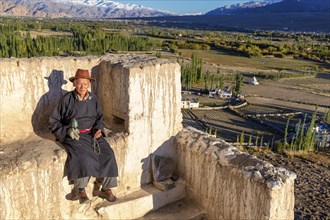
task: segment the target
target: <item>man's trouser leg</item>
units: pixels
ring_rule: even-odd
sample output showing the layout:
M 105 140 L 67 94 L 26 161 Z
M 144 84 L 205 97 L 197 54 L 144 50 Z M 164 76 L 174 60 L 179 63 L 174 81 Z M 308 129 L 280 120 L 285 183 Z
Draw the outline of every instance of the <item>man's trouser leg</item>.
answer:
M 74 180 L 74 187 L 77 189 L 83 189 L 87 187 L 90 177 L 82 177 L 84 178 L 79 178 Z
M 110 188 L 118 187 L 117 186 L 117 177 L 104 177 L 103 180 L 102 185 L 102 189 L 100 190 L 104 191 Z

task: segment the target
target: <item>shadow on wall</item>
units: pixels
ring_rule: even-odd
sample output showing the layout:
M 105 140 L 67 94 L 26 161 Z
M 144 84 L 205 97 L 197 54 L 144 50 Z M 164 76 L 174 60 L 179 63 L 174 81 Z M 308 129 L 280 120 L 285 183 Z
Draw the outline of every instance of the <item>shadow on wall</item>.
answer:
M 57 70 L 53 69 L 48 77 L 44 77 L 48 82 L 49 91 L 43 95 L 41 97 L 32 116 L 31 122 L 32 120 L 33 131 L 39 136 L 47 139 L 54 140 L 53 136 L 49 136 L 49 118 L 60 99 L 67 91 L 62 89 L 62 85 L 67 84 L 67 80 L 64 80 L 64 75 L 62 70 Z
M 96 79 L 96 82 L 100 81 L 99 80 L 99 73 L 98 75 L 99 69 L 99 65 L 95 66 L 91 69 L 91 77 Z M 92 83 L 91 86 L 91 92 L 97 96 L 98 98 L 99 96 L 99 94 L 97 94 L 97 83 Z

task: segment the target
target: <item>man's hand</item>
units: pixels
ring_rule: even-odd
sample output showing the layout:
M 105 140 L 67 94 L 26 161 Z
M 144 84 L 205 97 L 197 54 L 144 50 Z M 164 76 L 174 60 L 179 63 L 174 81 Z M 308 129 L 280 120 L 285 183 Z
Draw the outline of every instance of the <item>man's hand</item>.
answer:
M 101 129 L 98 129 L 94 136 L 94 138 L 98 138 L 97 139 L 101 137 L 102 135 Z
M 68 132 L 68 134 L 71 138 L 71 139 L 75 140 L 79 140 L 80 136 L 79 135 L 79 130 L 76 128 L 70 128 Z

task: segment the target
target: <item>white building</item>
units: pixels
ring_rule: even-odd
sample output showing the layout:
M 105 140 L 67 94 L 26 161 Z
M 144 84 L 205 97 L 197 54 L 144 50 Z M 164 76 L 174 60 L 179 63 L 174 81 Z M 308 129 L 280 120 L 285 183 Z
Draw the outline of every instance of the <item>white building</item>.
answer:
M 330 145 L 330 128 L 327 124 L 323 123 L 320 123 L 316 125 L 314 129 L 316 134 L 315 135 L 316 140 L 318 137 L 317 144 L 320 147 L 329 147 Z
M 251 79 L 249 83 L 253 85 L 259 85 L 259 83 L 256 78 L 257 77 L 253 77 L 252 80 Z
M 228 99 L 232 98 L 232 91 L 228 90 L 223 90 L 219 89 L 218 92 L 218 96 L 223 99 Z
M 330 127 L 326 124 L 322 122 L 314 125 L 313 131 L 315 132 L 314 136 L 317 146 L 322 147 L 329 147 L 330 145 Z M 306 123 L 304 127 L 304 133 L 305 135 L 310 125 L 310 123 Z M 298 128 L 298 124 L 296 124 L 295 126 L 295 130 L 296 132 Z
M 209 93 L 209 97 L 215 97 L 217 94 L 216 90 L 210 90 Z
M 186 109 L 193 108 L 199 108 L 199 102 L 195 99 L 184 99 L 186 100 L 182 100 L 182 108 Z

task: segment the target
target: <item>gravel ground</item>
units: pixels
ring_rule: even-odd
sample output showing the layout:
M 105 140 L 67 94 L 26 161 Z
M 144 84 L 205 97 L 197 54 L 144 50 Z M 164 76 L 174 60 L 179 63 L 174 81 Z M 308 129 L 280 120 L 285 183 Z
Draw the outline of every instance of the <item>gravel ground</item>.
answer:
M 295 219 L 330 219 L 330 154 L 325 152 L 317 154 L 312 154 L 306 157 L 311 157 L 309 158 L 296 157 L 290 158 L 283 155 L 269 152 L 266 153 L 262 152 L 258 152 L 256 156 L 271 163 L 275 166 L 281 166 L 293 171 L 297 174 L 297 178 L 295 181 Z

